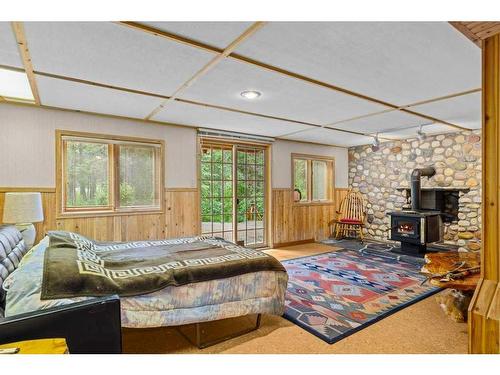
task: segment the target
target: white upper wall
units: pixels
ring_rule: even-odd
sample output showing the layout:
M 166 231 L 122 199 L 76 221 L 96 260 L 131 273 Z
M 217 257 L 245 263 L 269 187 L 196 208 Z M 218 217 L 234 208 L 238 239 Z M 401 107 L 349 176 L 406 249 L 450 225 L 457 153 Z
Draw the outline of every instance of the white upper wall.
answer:
M 13 105 L 3 104 L 0 107 L 0 186 L 23 187 L 55 187 L 55 130 L 58 129 L 127 136 L 134 136 L 155 139 L 164 140 L 166 145 L 165 156 L 166 160 L 165 177 L 165 186 L 169 188 L 180 187 L 197 187 L 196 156 L 196 130 L 182 127 L 148 124 L 138 121 L 119 119 L 87 114 Z
M 272 151 L 272 188 L 292 188 L 291 165 L 291 154 L 296 153 L 335 157 L 335 186 L 341 188 L 348 188 L 348 149 L 343 147 L 325 146 L 289 141 L 278 140 L 273 144 Z
M 197 186 L 197 160 L 196 155 L 197 137 L 195 128 L 150 124 L 138 121 L 73 112 L 6 104 L 0 104 L 0 186 L 9 187 L 55 187 L 55 130 L 58 129 L 127 136 L 132 136 L 164 140 L 166 145 L 165 187 L 170 188 L 191 188 Z M 316 145 L 291 141 L 277 140 L 272 147 L 272 188 L 291 188 L 291 153 L 299 153 L 335 157 L 335 169 L 336 187 L 348 187 L 348 169 L 347 148 Z

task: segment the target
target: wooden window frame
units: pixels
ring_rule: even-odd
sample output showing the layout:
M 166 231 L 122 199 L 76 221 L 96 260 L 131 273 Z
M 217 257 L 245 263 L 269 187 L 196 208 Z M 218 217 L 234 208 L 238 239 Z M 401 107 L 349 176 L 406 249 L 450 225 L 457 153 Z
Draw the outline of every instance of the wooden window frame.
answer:
M 294 194 L 291 194 L 293 203 L 293 205 L 303 206 L 312 205 L 327 205 L 334 204 L 335 190 L 335 158 L 333 157 L 305 154 L 291 153 L 291 188 L 293 193 L 295 186 L 295 160 L 305 160 L 307 163 L 307 199 L 302 201 L 294 201 Z M 312 165 L 314 161 L 318 161 L 327 162 L 327 178 L 330 183 L 327 187 L 327 199 L 319 200 L 313 200 L 313 170 Z
M 139 214 L 158 214 L 164 213 L 164 169 L 165 161 L 164 159 L 165 145 L 164 141 L 144 138 L 82 132 L 62 130 L 56 130 L 56 205 L 57 213 L 56 218 L 79 217 L 116 216 Z M 67 179 L 65 167 L 66 157 L 65 137 L 81 138 L 90 142 L 108 144 L 108 173 L 109 205 L 105 206 L 81 207 L 66 207 L 66 183 Z M 127 144 L 144 144 L 158 147 L 159 151 L 156 156 L 155 161 L 156 174 L 158 178 L 157 184 L 158 206 L 135 206 L 120 207 L 119 196 L 119 146 Z

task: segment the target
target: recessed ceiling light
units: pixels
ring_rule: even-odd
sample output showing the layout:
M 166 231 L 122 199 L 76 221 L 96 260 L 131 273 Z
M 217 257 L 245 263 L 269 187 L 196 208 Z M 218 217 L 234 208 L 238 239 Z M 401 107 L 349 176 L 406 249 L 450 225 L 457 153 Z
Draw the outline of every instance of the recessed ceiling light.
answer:
M 258 98 L 262 95 L 261 92 L 253 90 L 248 90 L 240 93 L 241 96 L 247 99 L 253 100 Z

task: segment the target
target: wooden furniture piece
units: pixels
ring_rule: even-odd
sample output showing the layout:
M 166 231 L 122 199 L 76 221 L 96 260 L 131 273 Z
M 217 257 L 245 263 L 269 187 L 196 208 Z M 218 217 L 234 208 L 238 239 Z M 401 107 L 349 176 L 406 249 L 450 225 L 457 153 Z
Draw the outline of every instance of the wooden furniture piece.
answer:
M 364 238 L 363 233 L 363 229 L 366 217 L 366 208 L 365 201 L 361 193 L 352 191 L 349 191 L 340 204 L 340 208 L 337 212 L 337 218 L 331 221 L 328 225 L 333 226 L 332 234 L 337 239 L 350 236 L 354 233 L 359 235 L 360 240 L 363 241 Z
M 0 345 L 0 349 L 18 348 L 20 350 L 15 354 L 68 354 L 68 347 L 64 338 L 51 338 L 49 339 L 42 339 L 22 341 Z
M 500 353 L 500 212 L 499 208 L 500 200 L 500 177 L 498 172 L 500 167 L 500 35 L 498 34 L 483 41 L 482 70 L 483 79 L 482 104 L 482 227 L 481 273 L 478 286 L 469 307 L 469 353 Z
M 427 276 L 429 284 L 448 290 L 444 293 L 436 295 L 436 299 L 447 315 L 457 322 L 463 322 L 467 321 L 467 311 L 474 292 L 478 284 L 480 276 L 479 272 L 480 262 L 480 257 L 479 253 L 465 252 L 442 252 L 438 253 L 429 253 L 425 255 L 426 264 L 421 268 L 421 273 Z
M 426 264 L 421 268 L 421 273 L 428 276 L 433 275 L 444 275 L 452 270 L 457 269 L 459 265 L 463 264 L 460 270 L 480 267 L 480 257 L 479 253 L 467 252 L 440 252 L 438 253 L 426 253 L 425 258 Z M 456 278 L 453 280 L 445 281 L 441 281 L 442 278 L 435 278 L 429 279 L 430 284 L 443 288 L 448 288 L 457 289 L 465 291 L 474 291 L 478 283 L 480 276 L 479 272 L 473 272 L 462 278 Z

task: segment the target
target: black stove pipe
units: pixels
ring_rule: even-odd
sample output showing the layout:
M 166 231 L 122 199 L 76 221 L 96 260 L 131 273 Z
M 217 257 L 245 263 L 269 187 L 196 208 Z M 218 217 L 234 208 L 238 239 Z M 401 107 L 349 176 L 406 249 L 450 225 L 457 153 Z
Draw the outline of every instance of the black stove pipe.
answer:
M 414 169 L 411 174 L 411 202 L 413 211 L 419 211 L 421 207 L 421 177 L 424 176 L 430 177 L 434 176 L 436 172 L 434 167 L 425 167 L 427 168 Z

